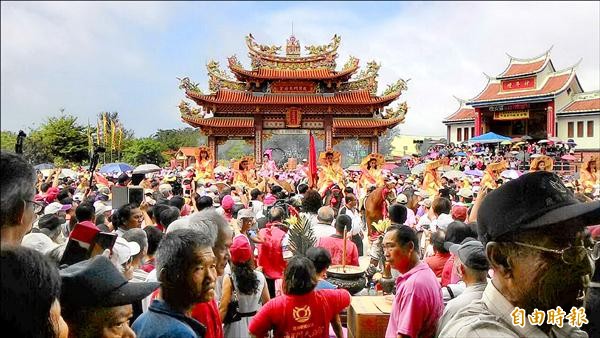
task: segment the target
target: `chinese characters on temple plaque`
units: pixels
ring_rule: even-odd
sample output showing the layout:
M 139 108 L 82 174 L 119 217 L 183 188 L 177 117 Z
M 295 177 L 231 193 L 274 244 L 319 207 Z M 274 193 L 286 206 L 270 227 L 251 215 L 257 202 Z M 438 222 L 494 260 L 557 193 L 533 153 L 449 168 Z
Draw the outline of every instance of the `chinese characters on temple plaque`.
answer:
M 569 325 L 575 327 L 579 328 L 585 324 L 590 323 L 586 317 L 585 309 L 582 307 L 578 308 L 572 307 L 568 314 L 559 306 L 555 309 L 546 310 L 546 312 L 536 309 L 532 313 L 527 316 L 524 309 L 517 307 L 511 312 L 512 324 L 516 326 L 524 327 L 527 321 L 532 325 L 540 326 L 544 324 L 553 325 L 557 326 L 561 328 L 563 327 L 564 320 L 567 319 Z

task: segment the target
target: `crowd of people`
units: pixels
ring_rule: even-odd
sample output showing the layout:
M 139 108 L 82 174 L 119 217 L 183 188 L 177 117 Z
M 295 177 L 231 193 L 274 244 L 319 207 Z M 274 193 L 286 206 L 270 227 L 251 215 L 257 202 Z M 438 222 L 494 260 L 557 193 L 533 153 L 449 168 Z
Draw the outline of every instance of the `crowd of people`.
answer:
M 329 266 L 343 264 L 365 270 L 369 282 L 382 283 L 385 278 L 394 278 L 392 309 L 385 337 L 583 337 L 599 333 L 600 271 L 598 264 L 600 231 L 599 158 L 593 157 L 582 165 L 578 177 L 552 173 L 554 159 L 546 147 L 518 150 L 540 153 L 528 162 L 528 172 L 506 177 L 505 170 L 519 170 L 521 163 L 502 148 L 437 146 L 424 157 L 411 156 L 402 162 L 411 173 L 398 173 L 384 169 L 384 155 L 373 153 L 364 158 L 357 171 L 341 168 L 341 154 L 329 148 L 318 156 L 318 165 L 305 163 L 278 168 L 268 151 L 257 169 L 253 158 L 246 156 L 233 163 L 228 173 L 215 173 L 215 164 L 206 147 L 200 147 L 197 161 L 193 168 L 166 169 L 136 177 L 125 172 L 114 176 L 82 171 L 78 177 L 62 177 L 60 168 L 45 177 L 17 154 L 2 151 L 0 162 L 2 178 L 0 216 L 2 252 L 2 326 L 19 337 L 345 337 L 348 333 L 339 315 L 351 305 L 351 293 L 326 279 Z M 300 219 L 307 221 L 315 240 L 307 252 L 300 252 L 290 232 Z M 116 187 L 141 187 L 144 195 L 139 201 L 119 203 L 112 197 Z M 562 319 L 537 325 L 527 314 L 556 309 L 565 310 Z M 522 322 L 516 321 L 521 309 L 525 314 Z

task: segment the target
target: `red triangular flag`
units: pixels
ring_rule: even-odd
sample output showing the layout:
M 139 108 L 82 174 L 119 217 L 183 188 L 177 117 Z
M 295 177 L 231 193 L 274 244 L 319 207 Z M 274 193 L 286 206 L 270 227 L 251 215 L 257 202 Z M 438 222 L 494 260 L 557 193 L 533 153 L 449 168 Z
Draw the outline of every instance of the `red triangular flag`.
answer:
M 317 162 L 315 142 L 312 133 L 309 132 L 309 151 L 308 169 L 309 188 L 316 188 L 317 178 Z
M 104 176 L 97 173 L 94 173 L 94 180 L 96 183 L 97 184 L 101 184 L 107 187 L 109 187 L 109 182 Z

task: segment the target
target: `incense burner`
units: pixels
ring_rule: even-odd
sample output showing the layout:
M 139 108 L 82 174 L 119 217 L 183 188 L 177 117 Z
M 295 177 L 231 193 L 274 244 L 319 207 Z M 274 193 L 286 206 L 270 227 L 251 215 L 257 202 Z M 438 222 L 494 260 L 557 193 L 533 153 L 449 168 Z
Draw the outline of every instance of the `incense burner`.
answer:
M 361 291 L 366 285 L 366 280 L 364 270 L 356 266 L 345 266 L 344 270 L 341 265 L 332 265 L 327 271 L 328 281 L 340 288 L 346 289 L 349 293 L 353 295 Z

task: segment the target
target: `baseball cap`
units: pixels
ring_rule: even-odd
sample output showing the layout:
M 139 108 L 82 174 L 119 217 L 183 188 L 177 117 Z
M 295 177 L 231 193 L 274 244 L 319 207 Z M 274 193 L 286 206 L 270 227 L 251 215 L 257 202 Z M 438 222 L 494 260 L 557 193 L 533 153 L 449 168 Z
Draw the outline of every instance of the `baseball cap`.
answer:
M 456 205 L 452 207 L 451 214 L 451 215 L 454 220 L 458 220 L 463 222 L 466 221 L 467 215 L 467 211 L 468 211 L 467 207 L 460 205 Z
M 525 174 L 516 179 L 512 180 L 489 193 L 482 202 L 477 216 L 478 233 L 483 242 L 492 241 L 504 235 L 525 230 L 541 228 L 564 222 L 579 223 L 586 225 L 600 224 L 600 201 L 583 203 L 576 199 L 572 191 L 566 187 L 558 176 L 552 173 L 544 171 L 539 171 Z
M 43 254 L 45 254 L 59 246 L 60 245 L 54 242 L 47 235 L 37 232 L 39 233 L 30 233 L 24 236 L 21 242 L 22 246 L 35 250 Z
M 95 210 L 95 215 L 98 216 L 108 211 L 111 211 L 112 209 L 111 207 L 103 203 L 96 203 L 94 204 Z
M 237 217 L 238 220 L 244 218 L 255 218 L 255 215 L 252 209 L 247 208 L 239 211 Z
M 408 201 L 408 199 L 406 195 L 402 193 L 398 195 L 396 199 L 396 202 L 402 204 L 406 204 Z
M 118 236 L 116 241 L 112 249 L 113 250 L 113 254 L 117 254 L 119 264 L 123 264 L 127 262 L 131 256 L 137 255 L 140 251 L 140 247 L 138 243 L 134 242 L 129 242 L 120 236 Z
M 51 203 L 45 207 L 44 212 L 45 215 L 51 214 L 55 214 L 60 211 L 66 211 L 72 208 L 72 205 L 68 204 L 64 205 L 58 202 L 53 202 Z
M 466 266 L 472 269 L 482 271 L 487 271 L 490 267 L 486 257 L 484 245 L 481 242 L 474 239 L 475 238 L 468 237 L 460 244 L 453 244 L 450 248 L 450 252 L 458 256 L 461 262 Z
M 128 282 L 107 257 L 101 256 L 94 256 L 96 257 L 76 263 L 65 268 L 60 271 L 62 282 L 62 287 L 60 300 L 63 305 L 74 307 L 78 306 L 87 307 L 112 307 L 131 304 L 144 298 L 160 286 L 159 282 Z
M 242 235 L 234 238 L 233 242 L 230 248 L 230 255 L 232 263 L 236 264 L 240 264 L 246 262 L 251 259 L 252 255 L 252 250 L 247 238 Z
M 172 188 L 170 184 L 164 183 L 159 185 L 159 192 L 164 193 L 164 192 L 168 192 L 172 191 Z
M 472 198 L 473 196 L 473 192 L 468 188 L 461 188 L 458 193 L 459 196 L 466 198 Z

